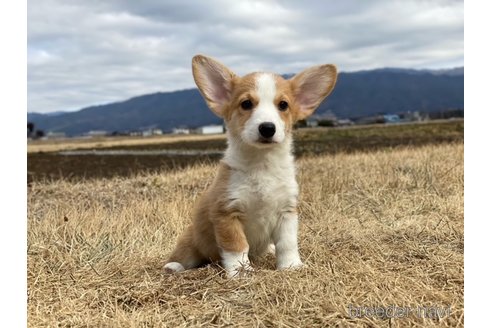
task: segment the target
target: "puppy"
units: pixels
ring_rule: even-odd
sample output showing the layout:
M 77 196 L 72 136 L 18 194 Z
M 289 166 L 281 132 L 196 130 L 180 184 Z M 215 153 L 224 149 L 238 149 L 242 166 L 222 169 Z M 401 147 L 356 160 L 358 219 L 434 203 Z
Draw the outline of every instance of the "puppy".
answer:
M 192 223 L 183 233 L 164 268 L 167 273 L 180 272 L 209 262 L 220 261 L 229 278 L 237 276 L 251 269 L 250 258 L 262 255 L 274 243 L 277 269 L 297 268 L 303 265 L 299 255 L 297 238 L 298 222 L 297 206 L 298 188 L 292 151 L 292 134 L 293 124 L 308 117 L 333 90 L 337 77 L 337 71 L 335 65 L 322 65 L 309 68 L 287 80 L 277 74 L 258 72 L 239 77 L 222 64 L 211 58 L 198 54 L 191 62 L 195 82 L 211 110 L 226 122 L 228 146 L 214 181 L 195 206 Z

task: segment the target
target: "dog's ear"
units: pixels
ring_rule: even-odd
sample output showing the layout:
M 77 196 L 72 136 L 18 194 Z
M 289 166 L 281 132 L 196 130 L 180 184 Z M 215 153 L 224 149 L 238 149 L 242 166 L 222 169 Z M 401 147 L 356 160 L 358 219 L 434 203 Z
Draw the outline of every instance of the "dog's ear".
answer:
M 311 115 L 324 99 L 330 94 L 334 87 L 337 79 L 337 70 L 336 66 L 329 64 L 311 67 L 299 73 L 290 79 L 296 102 L 299 106 L 299 110 L 297 114 L 297 120 L 301 120 Z
M 195 55 L 192 60 L 192 69 L 195 82 L 211 110 L 220 117 L 223 117 L 225 106 L 231 99 L 232 87 L 233 80 L 236 75 L 225 66 L 212 58 L 201 55 Z

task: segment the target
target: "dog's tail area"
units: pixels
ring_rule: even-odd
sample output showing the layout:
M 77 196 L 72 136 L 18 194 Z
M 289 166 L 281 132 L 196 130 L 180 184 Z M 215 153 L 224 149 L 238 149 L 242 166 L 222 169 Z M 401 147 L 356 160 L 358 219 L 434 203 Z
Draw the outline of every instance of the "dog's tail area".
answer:
M 179 239 L 175 248 L 168 260 L 164 266 L 164 273 L 175 273 L 183 271 L 189 269 L 197 267 L 203 263 L 204 263 L 205 259 L 202 255 L 194 245 L 193 240 L 193 229 L 191 225 L 190 225 Z

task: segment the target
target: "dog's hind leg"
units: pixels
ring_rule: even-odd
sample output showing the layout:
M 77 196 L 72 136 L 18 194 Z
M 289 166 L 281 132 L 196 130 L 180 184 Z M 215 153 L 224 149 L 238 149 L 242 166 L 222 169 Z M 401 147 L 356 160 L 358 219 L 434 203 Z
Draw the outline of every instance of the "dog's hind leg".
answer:
M 194 245 L 193 240 L 193 230 L 191 225 L 187 229 L 179 239 L 177 243 L 176 247 L 169 258 L 164 266 L 164 273 L 175 273 L 179 272 L 196 267 L 204 263 L 205 259 L 197 249 Z

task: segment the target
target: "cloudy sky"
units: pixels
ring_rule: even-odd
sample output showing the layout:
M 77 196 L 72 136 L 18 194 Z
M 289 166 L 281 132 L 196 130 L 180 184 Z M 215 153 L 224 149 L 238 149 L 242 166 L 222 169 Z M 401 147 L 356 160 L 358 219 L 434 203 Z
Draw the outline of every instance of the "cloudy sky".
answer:
M 199 52 L 217 58 L 241 75 L 257 69 L 280 73 L 294 73 L 311 65 L 334 62 L 342 72 L 385 67 L 426 68 L 448 68 L 464 65 L 464 1 L 443 0 L 299 1 L 236 1 L 218 0 L 198 1 L 176 0 L 121 1 L 69 0 L 38 0 L 28 2 L 28 112 L 47 112 L 77 110 L 86 106 L 124 100 L 137 95 L 161 91 L 170 91 L 194 87 L 191 71 L 191 58 Z

